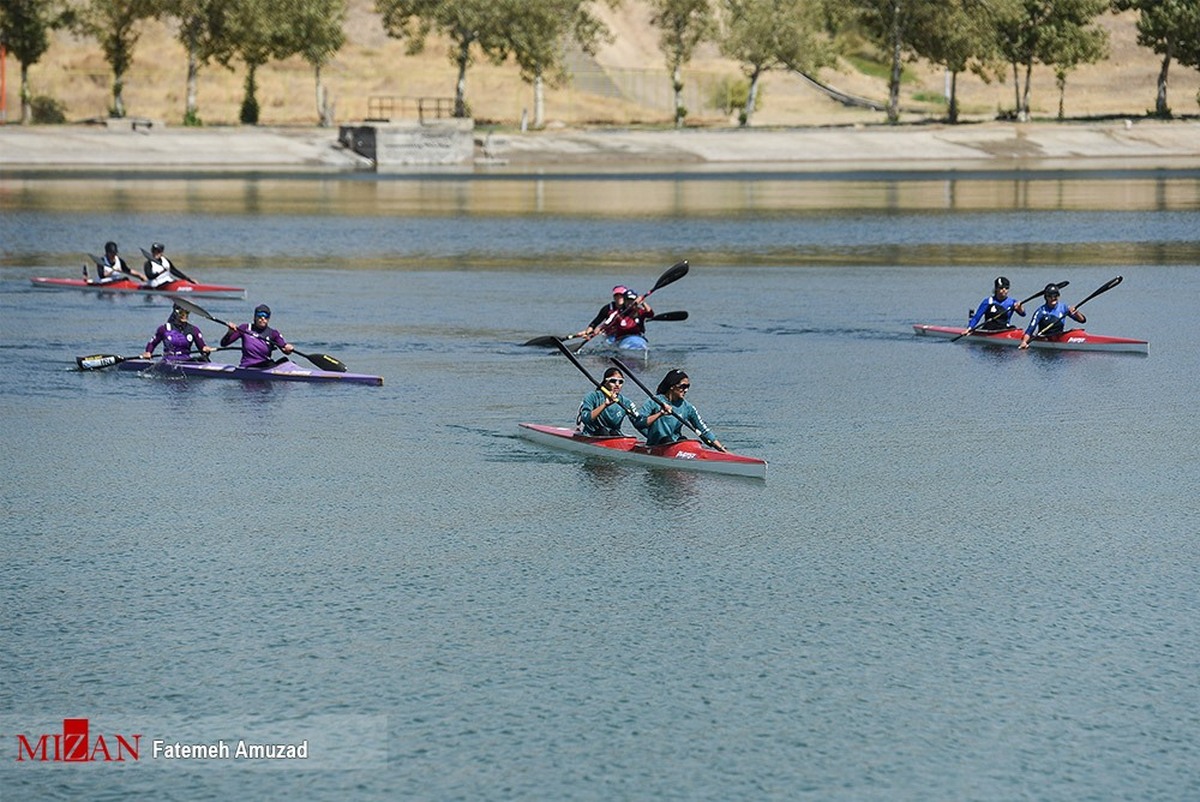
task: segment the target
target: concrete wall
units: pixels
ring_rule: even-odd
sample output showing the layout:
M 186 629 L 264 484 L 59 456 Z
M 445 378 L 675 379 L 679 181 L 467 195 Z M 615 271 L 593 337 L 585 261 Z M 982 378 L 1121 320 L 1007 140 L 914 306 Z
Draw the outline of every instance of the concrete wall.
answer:
M 416 165 L 470 165 L 474 158 L 474 124 L 472 119 L 439 119 L 423 122 L 387 122 L 340 126 L 338 140 L 349 149 L 373 161 L 378 172 L 385 172 L 390 169 Z

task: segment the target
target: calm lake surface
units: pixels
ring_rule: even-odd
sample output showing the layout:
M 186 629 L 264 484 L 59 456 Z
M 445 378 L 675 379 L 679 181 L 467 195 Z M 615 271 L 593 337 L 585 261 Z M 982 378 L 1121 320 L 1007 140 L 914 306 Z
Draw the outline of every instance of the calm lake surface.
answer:
M 1032 176 L 571 175 L 443 177 L 0 177 L 0 413 L 4 416 L 0 600 L 0 783 L 10 799 L 446 799 L 1179 800 L 1200 798 L 1200 520 L 1194 495 L 1200 482 L 1200 343 L 1191 325 L 1200 288 L 1200 178 L 1189 173 Z M 658 311 L 688 310 L 687 322 L 650 323 L 651 353 L 636 369 L 648 385 L 677 365 L 692 375 L 691 398 L 728 448 L 770 461 L 765 482 L 589 461 L 518 439 L 518 421 L 570 425 L 589 383 L 563 357 L 519 343 L 582 328 L 618 282 L 646 291 L 672 262 L 687 258 L 692 271 L 652 297 Z M 34 289 L 31 276 L 72 276 L 112 238 L 132 264 L 155 239 L 195 278 L 249 288 L 246 301 L 199 300 L 215 317 L 242 322 L 263 301 L 290 342 L 386 378 L 383 388 L 163 380 L 75 369 L 75 355 L 138 353 L 170 310 L 165 300 Z M 1085 305 L 1089 331 L 1151 340 L 1150 356 L 998 351 L 914 337 L 912 323 L 961 324 L 1001 274 L 1019 299 L 1064 279 L 1070 304 L 1120 274 L 1124 282 Z M 139 761 L 78 765 L 30 760 L 21 743 L 62 731 L 64 718 L 89 718 L 92 738 L 141 735 Z M 151 754 L 153 740 L 188 743 L 309 741 L 308 761 L 168 760 Z M 598 375 L 607 357 L 586 349 L 581 360 Z M 220 327 L 195 320 L 212 342 Z

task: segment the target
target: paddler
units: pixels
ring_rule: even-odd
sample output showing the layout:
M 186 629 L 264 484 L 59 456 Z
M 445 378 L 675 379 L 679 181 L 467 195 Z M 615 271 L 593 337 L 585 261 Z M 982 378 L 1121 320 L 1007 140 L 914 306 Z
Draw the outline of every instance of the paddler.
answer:
M 159 289 L 169 284 L 184 278 L 164 254 L 165 246 L 160 242 L 154 242 L 151 246 L 150 257 L 144 263 L 143 270 L 147 278 L 144 288 Z
M 685 439 L 682 430 L 685 421 L 695 429 L 704 443 L 722 452 L 727 451 L 715 437 L 696 409 L 685 397 L 691 386 L 689 376 L 680 369 L 670 369 L 657 387 L 656 396 L 647 400 L 640 411 L 645 422 L 646 445 L 651 446 L 669 444 Z
M 653 311 L 636 292 L 624 285 L 618 285 L 613 288 L 612 302 L 602 307 L 585 329 L 572 336 L 577 337 L 589 338 L 601 332 L 618 340 L 631 335 L 644 336 L 646 319 L 653 317 Z
M 223 336 L 220 342 L 221 347 L 229 346 L 240 339 L 242 355 L 240 367 L 269 367 L 273 362 L 270 354 L 276 347 L 285 354 L 292 354 L 293 346 L 285 341 L 280 332 L 270 327 L 271 308 L 265 304 L 259 304 L 254 310 L 252 323 L 236 325 L 227 323 L 229 330 Z
M 1022 304 L 1009 296 L 1010 282 L 1008 278 L 1001 276 L 995 279 L 992 293 L 981 301 L 963 334 L 967 334 L 974 330 L 989 331 L 1003 330 L 1011 327 L 1011 316 L 1015 312 L 1024 318 L 1026 313 Z
M 1065 319 L 1069 317 L 1082 325 L 1086 322 L 1086 317 L 1073 306 L 1069 306 L 1060 301 L 1060 290 L 1056 284 L 1047 284 L 1043 291 L 1044 303 L 1034 312 L 1030 322 L 1025 331 L 1018 349 L 1027 349 L 1033 336 L 1048 336 L 1061 333 L 1064 329 Z
M 105 256 L 96 262 L 97 279 L 88 283 L 100 285 L 108 284 L 127 280 L 130 275 L 140 280 L 144 280 L 144 276 L 132 271 L 123 258 L 119 256 L 117 243 L 113 241 L 105 242 L 104 250 Z M 85 264 L 84 269 L 85 279 L 87 274 L 87 267 Z
M 205 356 L 211 353 L 214 349 L 206 345 L 201 331 L 195 326 L 188 322 L 189 311 L 175 304 L 170 316 L 166 322 L 158 327 L 153 338 L 146 346 L 142 358 L 149 359 L 156 347 L 161 343 L 164 349 L 163 358 L 170 360 L 185 360 L 190 358 L 193 345 Z
M 621 370 L 611 366 L 605 373 L 600 388 L 594 390 L 583 398 L 576 421 L 577 431 L 588 436 L 622 436 L 621 425 L 627 416 L 639 431 L 646 429 L 644 421 L 634 405 L 620 393 L 626 379 Z

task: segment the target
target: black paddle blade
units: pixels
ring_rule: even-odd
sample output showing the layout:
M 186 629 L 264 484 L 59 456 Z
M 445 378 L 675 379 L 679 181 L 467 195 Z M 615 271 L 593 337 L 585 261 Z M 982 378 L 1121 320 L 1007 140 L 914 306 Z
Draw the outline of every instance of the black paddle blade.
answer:
M 97 370 L 112 366 L 124 361 L 126 359 L 117 355 L 103 354 L 76 357 L 76 361 L 80 370 Z
M 305 354 L 298 351 L 293 351 L 307 359 L 315 366 L 322 370 L 333 372 L 347 372 L 348 368 L 345 364 L 333 357 L 327 354 Z
M 531 339 L 521 344 L 524 346 L 553 347 L 557 344 L 561 343 L 561 339 L 553 336 L 539 336 Z
M 1119 285 L 1123 280 L 1123 276 L 1118 275 L 1093 292 L 1074 306 L 1077 308 L 1087 302 L 1099 295 Z
M 658 313 L 647 319 L 649 320 L 658 321 L 683 321 L 688 319 L 689 313 L 683 310 L 660 313 Z
M 687 260 L 682 260 L 666 270 L 661 276 L 647 295 L 659 289 L 684 277 L 689 271 L 689 264 Z

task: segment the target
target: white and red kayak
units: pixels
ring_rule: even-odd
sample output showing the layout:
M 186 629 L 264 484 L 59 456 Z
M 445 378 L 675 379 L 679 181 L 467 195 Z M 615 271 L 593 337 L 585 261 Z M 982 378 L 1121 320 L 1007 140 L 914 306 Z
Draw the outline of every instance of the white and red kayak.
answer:
M 182 280 L 171 282 L 156 289 L 145 288 L 137 281 L 125 279 L 104 284 L 92 283 L 81 278 L 32 277 L 31 281 L 35 286 L 50 289 L 76 289 L 112 293 L 130 293 L 148 295 L 183 295 L 193 297 L 220 298 L 225 299 L 246 297 L 246 288 L 211 284 L 198 283 Z
M 1030 348 L 1065 350 L 1121 352 L 1148 354 L 1148 341 L 1094 334 L 1081 329 L 1071 329 L 1055 335 L 1032 338 Z M 1016 347 L 1020 345 L 1024 331 L 1018 327 L 993 332 L 977 330 L 956 340 L 961 343 Z M 963 334 L 963 328 L 917 324 L 912 326 L 917 335 L 951 339 L 958 337 Z
M 704 446 L 697 440 L 686 440 L 668 445 L 649 447 L 633 436 L 592 437 L 579 434 L 572 429 L 528 423 L 519 423 L 519 434 L 530 441 L 552 447 L 596 457 L 657 467 L 708 472 L 765 479 L 768 462 L 761 459 L 718 451 Z

